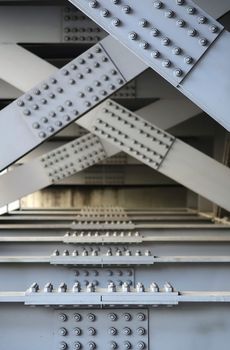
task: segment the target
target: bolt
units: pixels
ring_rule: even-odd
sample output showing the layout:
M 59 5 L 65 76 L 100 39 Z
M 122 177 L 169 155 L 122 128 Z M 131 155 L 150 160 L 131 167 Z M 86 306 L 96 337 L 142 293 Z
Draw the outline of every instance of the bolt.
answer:
M 154 282 L 152 283 L 151 283 L 150 287 L 150 291 L 153 292 L 159 292 L 159 288 L 157 284 Z
M 173 288 L 171 284 L 168 282 L 167 281 L 164 285 L 164 288 L 165 292 L 173 292 Z
M 113 341 L 110 343 L 110 349 L 117 349 L 118 347 L 117 343 Z
M 170 39 L 168 38 L 164 38 L 162 39 L 162 43 L 164 46 L 168 46 L 170 43 Z
M 101 15 L 104 17 L 108 17 L 109 15 L 109 11 L 106 9 L 102 9 L 101 11 Z
M 44 287 L 44 292 L 49 293 L 51 293 L 53 290 L 53 285 L 51 283 L 47 283 Z
M 210 27 L 211 32 L 213 33 L 217 33 L 218 31 L 219 30 L 217 26 L 213 25 Z
M 98 4 L 99 3 L 95 0 L 91 1 L 90 0 L 89 6 L 93 8 L 96 8 Z
M 109 313 L 108 316 L 109 320 L 113 321 L 113 322 L 117 320 L 117 315 L 114 313 Z
M 131 12 L 131 7 L 127 5 L 126 5 L 122 7 L 123 12 L 125 12 L 127 14 Z
M 156 50 L 154 51 L 152 51 L 151 56 L 154 58 L 159 58 L 160 56 L 160 52 Z
M 175 69 L 174 73 L 176 77 L 181 77 L 183 75 L 183 71 L 180 69 Z
M 75 313 L 73 316 L 73 317 L 76 322 L 80 322 L 82 318 L 80 314 L 79 313 Z
M 78 327 L 76 327 L 76 329 L 75 327 L 73 331 L 76 336 L 80 336 L 82 332 L 80 328 Z
M 173 54 L 178 55 L 180 55 L 182 51 L 181 48 L 177 47 L 175 47 L 174 49 L 173 47 L 173 51 L 172 49 Z
M 132 40 L 136 40 L 138 36 L 136 32 L 130 32 L 129 34 L 129 38 Z
M 130 328 L 129 327 L 125 327 L 123 330 L 123 334 L 127 336 L 130 335 L 132 334 L 130 333 L 132 333 Z
M 144 321 L 145 319 L 145 315 L 142 313 L 138 313 L 137 315 L 137 319 L 140 321 Z
M 87 315 L 88 320 L 92 322 L 94 322 L 96 320 L 96 316 L 94 314 L 90 313 Z
M 196 10 L 194 7 L 188 7 L 187 10 L 188 14 L 192 15 L 195 14 Z
M 66 314 L 62 313 L 58 315 L 58 319 L 63 322 L 67 321 L 67 319 L 68 319 Z
M 137 349 L 141 349 L 139 350 L 145 349 L 145 347 L 146 347 L 144 342 L 142 341 L 141 341 L 137 343 Z
M 137 334 L 141 336 L 145 334 L 145 329 L 143 327 L 139 327 L 137 330 Z
M 113 327 L 110 327 L 108 330 L 108 332 L 109 334 L 114 336 L 117 335 L 117 329 Z
M 132 347 L 131 343 L 129 341 L 125 341 L 124 344 L 124 349 L 131 349 Z
M 91 340 L 88 344 L 88 349 L 92 350 L 96 349 L 96 344 L 92 341 Z
M 67 335 L 67 331 L 66 328 L 63 327 L 59 329 L 59 334 L 62 336 L 66 336 Z
M 88 333 L 91 337 L 92 336 L 96 335 L 96 331 L 95 328 L 91 327 L 89 328 L 88 329 Z
M 186 58 L 184 59 L 186 64 L 190 64 L 193 63 L 193 58 L 190 56 L 186 56 L 188 57 L 184 57 Z
M 66 292 L 67 290 L 67 286 L 63 281 L 58 288 L 58 292 Z
M 200 16 L 198 19 L 198 23 L 201 24 L 202 24 L 206 23 L 207 19 L 205 16 Z
M 202 46 L 206 46 L 208 42 L 207 39 L 203 38 L 202 37 L 199 41 L 200 45 Z
M 112 23 L 114 26 L 118 26 L 122 23 L 121 22 L 118 18 L 114 18 L 112 21 Z
M 158 9 L 159 9 L 163 7 L 163 5 L 161 1 L 154 1 L 154 7 Z
M 75 342 L 74 345 L 74 349 L 77 350 L 81 349 L 82 347 L 81 343 L 79 342 Z
M 68 347 L 67 343 L 63 342 L 62 341 L 59 345 L 59 349 L 62 350 L 64 350 L 68 348 Z
M 174 13 L 175 14 L 172 10 L 167 11 L 165 12 L 165 16 L 168 18 L 170 18 L 174 17 Z
M 34 282 L 29 289 L 30 292 L 34 293 L 38 292 L 39 288 L 39 285 L 35 282 Z
M 139 284 L 138 282 L 136 288 L 137 292 L 145 292 L 145 289 L 143 284 L 139 282 Z

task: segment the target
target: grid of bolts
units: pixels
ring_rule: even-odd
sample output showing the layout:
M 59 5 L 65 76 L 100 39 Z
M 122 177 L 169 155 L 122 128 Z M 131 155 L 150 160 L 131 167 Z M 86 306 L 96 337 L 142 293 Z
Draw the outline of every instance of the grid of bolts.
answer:
M 43 140 L 57 132 L 110 95 L 115 91 L 125 84 L 125 80 L 101 45 L 96 45 L 68 64 L 47 80 L 43 82 L 20 98 L 14 103 L 24 119 L 33 132 L 38 138 Z
M 110 312 L 98 310 L 94 310 L 90 312 L 84 310 L 75 312 L 71 312 L 68 310 L 58 313 L 56 317 L 57 333 L 57 345 L 59 350 L 72 349 L 76 350 L 81 349 L 87 349 L 91 350 L 96 349 L 102 350 L 107 349 L 148 349 L 148 314 L 146 310 L 128 310 L 126 311 L 117 309 L 116 312 Z M 96 326 L 100 324 L 100 328 Z
M 124 43 L 141 57 L 147 63 L 167 78 L 172 82 L 179 83 L 192 68 L 205 52 L 220 33 L 223 28 L 220 24 L 202 10 L 190 0 L 178 0 L 174 1 L 170 0 L 158 1 L 146 0 L 144 7 L 140 1 L 106 0 L 93 0 L 89 1 L 73 0 L 74 4 L 93 19 L 111 34 Z

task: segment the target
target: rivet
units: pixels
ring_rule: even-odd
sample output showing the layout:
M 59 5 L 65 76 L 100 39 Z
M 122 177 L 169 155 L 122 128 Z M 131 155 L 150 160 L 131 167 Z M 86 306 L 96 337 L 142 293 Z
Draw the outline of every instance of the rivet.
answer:
M 142 49 L 147 49 L 149 47 L 149 43 L 145 41 L 143 41 L 139 44 Z
M 64 69 L 60 72 L 65 76 L 69 74 L 69 71 L 65 69 Z
M 30 110 L 26 109 L 23 111 L 23 113 L 24 115 L 29 116 L 31 114 Z
M 185 3 L 185 0 L 176 0 L 177 5 L 181 6 L 182 5 Z
M 62 341 L 59 345 L 59 349 L 62 350 L 64 350 L 68 348 L 68 347 L 67 343 L 63 342 Z
M 201 24 L 202 24 L 206 23 L 207 19 L 205 16 L 202 16 L 198 17 L 198 23 Z
M 89 6 L 92 8 L 96 8 L 98 4 L 99 3 L 95 0 L 91 1 L 90 0 Z
M 158 29 L 156 28 L 152 28 L 151 32 L 152 36 L 156 37 L 159 36 L 160 33 Z
M 165 12 L 165 16 L 168 18 L 170 18 L 174 17 L 175 13 L 173 12 L 175 11 L 169 10 Z
M 44 123 L 47 123 L 48 122 L 48 118 L 47 117 L 43 117 L 42 119 L 41 117 L 41 121 Z
M 184 27 L 186 24 L 186 22 L 185 21 L 180 19 L 181 20 L 177 20 L 176 24 L 180 27 Z
M 175 69 L 174 71 L 174 75 L 178 77 L 182 76 L 183 75 L 183 71 L 180 69 Z
M 163 61 L 162 64 L 163 67 L 168 68 L 171 66 L 171 61 L 167 59 Z
M 151 56 L 154 58 L 159 58 L 160 56 L 160 52 L 156 50 L 151 52 Z
M 202 46 L 206 46 L 208 42 L 207 39 L 203 38 L 202 37 L 199 41 L 199 44 Z
M 55 94 L 51 93 L 49 94 L 49 98 L 53 99 L 54 97 L 55 99 Z
M 154 1 L 154 7 L 158 9 L 159 9 L 163 7 L 163 3 L 160 1 Z
M 136 32 L 130 32 L 129 34 L 129 38 L 132 40 L 136 40 L 138 36 Z
M 17 105 L 21 107 L 24 106 L 24 102 L 22 100 L 18 100 L 17 103 Z
M 186 56 L 188 57 L 184 57 L 186 58 L 184 59 L 186 64 L 192 64 L 193 60 L 194 59 L 190 56 Z
M 112 21 L 112 23 L 114 26 L 118 26 L 122 23 L 121 22 L 118 18 L 114 18 Z
M 172 51 L 174 55 L 180 55 L 182 51 L 181 48 L 177 47 L 175 47 L 175 49 L 174 47 Z
M 164 46 L 168 46 L 170 43 L 170 39 L 168 38 L 164 38 L 162 39 L 162 43 Z
M 187 10 L 188 14 L 192 15 L 195 14 L 196 10 L 194 7 L 188 7 Z
M 211 32 L 213 33 L 217 33 L 219 29 L 217 26 L 213 25 L 210 27 Z
M 76 327 L 76 329 L 75 327 L 73 331 L 76 336 L 80 336 L 82 333 L 81 329 L 78 327 Z
M 127 14 L 131 12 L 131 10 L 130 6 L 126 5 L 122 7 L 123 12 L 125 12 Z
M 195 29 L 191 29 L 189 30 L 188 31 L 188 35 L 193 37 L 197 35 L 197 31 Z
M 101 12 L 101 16 L 106 17 L 110 16 L 109 15 L 109 11 L 106 9 L 102 9 Z
M 146 27 L 148 25 L 148 21 L 147 20 L 142 18 L 142 19 L 139 20 L 139 26 L 144 27 Z
M 113 322 L 117 320 L 117 315 L 114 313 L 109 313 L 108 316 L 109 320 L 113 321 Z

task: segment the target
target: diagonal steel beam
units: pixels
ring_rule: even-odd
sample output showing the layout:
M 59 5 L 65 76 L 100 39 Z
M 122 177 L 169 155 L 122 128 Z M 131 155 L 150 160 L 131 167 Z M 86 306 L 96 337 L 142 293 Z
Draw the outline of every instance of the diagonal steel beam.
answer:
M 226 128 L 230 131 L 230 123 L 229 112 L 230 105 L 228 84 L 230 76 L 229 64 L 230 54 L 230 34 L 217 22 L 191 0 L 169 0 L 159 1 L 145 0 L 144 7 L 142 2 L 129 0 L 125 5 L 119 0 L 110 1 L 104 0 L 70 0 L 74 5 L 87 15 L 118 40 L 150 67 L 154 70 Z
M 110 156 L 119 152 L 123 151 L 145 164 L 212 201 L 227 210 L 230 210 L 230 189 L 228 185 L 230 174 L 230 169 L 179 140 L 116 103 L 110 100 L 108 100 L 77 121 L 80 125 L 106 142 L 104 149 L 108 149 L 108 143 L 112 145 L 112 148 L 102 153 Z M 78 143 L 80 148 L 84 153 L 84 144 L 80 139 L 73 142 L 62 147 L 65 151 L 60 150 L 49 152 L 49 154 L 34 160 L 5 175 L 0 178 L 0 190 L 1 196 L 0 203 L 0 207 L 22 196 L 31 192 L 42 188 L 55 181 L 59 180 L 66 176 L 72 175 L 81 169 L 78 164 L 79 160 L 73 153 L 69 153 L 73 144 Z M 92 145 L 90 149 L 90 156 L 92 153 L 92 149 L 96 146 Z M 33 178 L 32 182 L 25 180 Z M 67 170 L 64 165 L 68 165 Z
M 133 55 L 124 47 L 111 37 L 107 37 L 98 44 L 94 46 L 79 57 L 59 70 L 54 72 L 51 77 L 40 83 L 27 93 L 9 105 L 0 112 L 0 147 L 1 151 L 0 160 L 0 170 L 5 168 L 80 117 L 145 70 L 146 66 L 137 58 L 133 59 Z M 29 72 L 32 78 L 26 81 L 30 84 L 32 79 L 37 79 L 39 74 L 42 79 L 47 73 L 46 68 L 53 69 L 45 64 L 45 68 L 40 70 L 37 69 L 35 73 Z M 37 67 L 37 62 L 41 60 L 33 56 L 35 62 L 34 67 Z M 18 81 L 23 81 L 21 74 L 19 74 Z M 132 59 L 132 65 L 128 64 Z
M 229 185 L 230 169 L 176 138 L 167 133 L 116 103 L 108 100 L 86 115 L 88 116 L 79 120 L 80 125 L 86 128 L 99 137 L 106 140 L 123 151 L 147 165 L 190 189 L 217 204 L 228 211 L 230 210 L 230 189 Z

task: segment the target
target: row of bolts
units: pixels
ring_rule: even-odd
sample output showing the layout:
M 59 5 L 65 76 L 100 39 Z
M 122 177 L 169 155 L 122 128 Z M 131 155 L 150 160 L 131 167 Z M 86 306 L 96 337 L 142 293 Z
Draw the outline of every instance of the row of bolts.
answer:
M 174 291 L 174 289 L 170 283 L 166 281 L 163 288 L 163 292 L 169 293 Z M 153 293 L 160 292 L 160 291 L 159 287 L 157 283 L 154 282 L 150 284 L 149 292 L 155 292 Z M 54 289 L 53 284 L 49 282 L 44 287 L 43 291 L 46 293 L 52 293 Z M 67 284 L 63 282 L 59 285 L 59 286 L 57 290 L 59 293 L 63 293 L 67 292 Z M 132 292 L 131 289 L 130 283 L 126 282 L 125 281 L 122 285 L 122 292 Z M 96 287 L 94 283 L 89 283 L 86 287 L 86 292 L 93 293 L 91 292 L 96 292 Z M 29 292 L 37 293 L 39 290 L 39 286 L 37 282 L 34 282 L 29 289 Z M 72 288 L 72 292 L 76 293 L 81 292 L 81 286 L 80 282 L 76 282 L 73 286 Z M 107 290 L 109 292 L 116 292 L 117 288 L 115 283 L 111 281 L 108 285 Z M 138 284 L 137 282 L 136 288 L 134 292 L 145 292 L 145 288 L 143 283 L 139 282 Z

